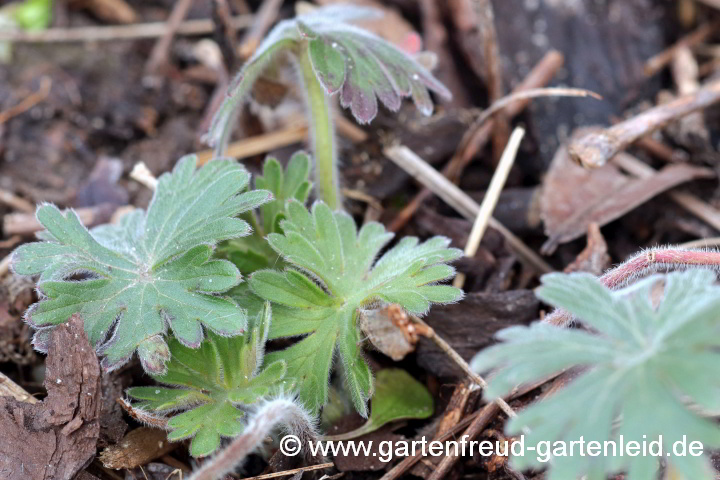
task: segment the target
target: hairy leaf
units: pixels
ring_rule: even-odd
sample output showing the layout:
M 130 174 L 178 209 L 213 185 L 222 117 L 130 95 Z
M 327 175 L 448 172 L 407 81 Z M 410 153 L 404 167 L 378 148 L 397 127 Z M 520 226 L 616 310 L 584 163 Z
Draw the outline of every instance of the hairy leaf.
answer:
M 402 98 L 411 97 L 421 112 L 426 115 L 432 114 L 433 106 L 428 90 L 432 90 L 444 98 L 450 98 L 451 94 L 445 86 L 415 60 L 388 42 L 369 32 L 346 22 L 380 17 L 382 12 L 373 8 L 344 5 L 331 5 L 316 9 L 311 13 L 278 23 L 248 61 L 231 86 L 228 97 L 216 114 L 207 137 L 210 144 L 222 149 L 228 138 L 232 123 L 233 113 L 264 69 L 271 63 L 272 58 L 280 52 L 287 52 L 297 56 L 308 54 L 318 81 L 329 95 L 339 94 L 341 105 L 349 109 L 359 123 L 369 123 L 378 112 L 377 98 L 393 112 L 400 108 Z
M 274 233 L 268 236 L 269 244 L 292 266 L 283 272 L 265 270 L 254 273 L 249 282 L 251 289 L 259 296 L 274 303 L 274 317 L 269 338 L 308 335 L 285 351 L 270 354 L 271 359 L 284 359 L 288 365 L 288 375 L 299 387 L 300 398 L 309 408 L 317 410 L 327 402 L 328 378 L 334 353 L 338 351 L 344 373 L 345 383 L 357 410 L 367 416 L 366 401 L 372 391 L 372 378 L 370 370 L 360 352 L 357 319 L 358 310 L 372 307 L 379 302 L 396 303 L 413 313 L 424 314 L 432 303 L 450 303 L 461 298 L 462 292 L 454 287 L 435 284 L 454 276 L 454 268 L 445 264 L 461 256 L 461 250 L 448 248 L 449 240 L 442 237 L 435 237 L 421 244 L 413 237 L 404 238 L 375 262 L 377 255 L 393 236 L 377 223 L 367 223 L 358 232 L 352 218 L 345 213 L 332 211 L 323 203 L 317 201 L 310 212 L 298 201 L 289 201 L 286 219 L 281 222 L 283 234 Z
M 285 171 L 275 158 L 269 157 L 264 161 L 263 174 L 255 179 L 255 188 L 270 191 L 273 195 L 273 200 L 264 204 L 260 209 L 261 214 L 261 223 L 258 222 L 255 212 L 248 212 L 245 217 L 254 227 L 252 233 L 248 236 L 228 241 L 218 249 L 218 254 L 232 261 L 244 275 L 268 267 L 282 268 L 285 264 L 275 251 L 270 248 L 265 238 L 268 233 L 281 233 L 280 222 L 285 216 L 286 201 L 292 199 L 304 203 L 308 197 L 313 184 L 309 181 L 310 167 L 310 159 L 305 152 L 297 152 L 291 158 Z
M 622 290 L 612 291 L 588 274 L 551 274 L 543 277 L 543 285 L 537 292 L 540 298 L 556 307 L 566 309 L 594 331 L 568 330 L 540 323 L 527 327 L 514 327 L 501 331 L 497 336 L 506 342 L 483 350 L 473 361 L 473 367 L 478 373 L 497 368 L 485 393 L 490 398 L 500 397 L 519 384 L 536 380 L 563 369 L 581 366 L 584 372 L 563 390 L 527 408 L 507 424 L 507 431 L 513 434 L 529 428 L 526 444 L 535 445 L 542 441 L 598 441 L 603 448 L 606 440 L 646 443 L 662 438 L 662 457 L 687 479 L 714 479 L 707 457 L 675 454 L 672 448 L 675 441 L 701 441 L 706 451 L 720 446 L 720 426 L 707 418 L 720 412 L 720 379 L 717 366 L 720 361 L 720 287 L 714 285 L 715 274 L 704 270 L 690 271 L 650 277 Z M 550 464 L 549 479 L 575 479 L 585 475 L 590 479 L 604 479 L 610 473 L 627 472 L 629 480 L 656 479 L 660 458 L 647 455 L 630 456 L 618 454 L 596 456 L 554 456 Z M 548 466 L 537 461 L 535 454 L 512 458 L 518 468 Z M 658 305 L 656 300 L 658 293 L 664 296 Z
M 345 440 L 359 437 L 375 431 L 390 422 L 405 419 L 424 419 L 430 417 L 434 411 L 434 405 L 433 398 L 424 385 L 419 382 L 403 369 L 388 368 L 379 371 L 375 380 L 375 391 L 370 401 L 371 407 L 370 417 L 364 425 L 352 431 L 333 436 L 333 441 Z
M 168 439 L 172 441 L 192 438 L 190 451 L 193 456 L 205 456 L 214 452 L 220 444 L 221 437 L 235 437 L 245 429 L 244 407 L 255 403 L 272 393 L 281 391 L 283 386 L 282 379 L 287 368 L 281 359 L 263 367 L 264 347 L 267 338 L 271 315 L 270 304 L 266 303 L 256 320 L 253 328 L 249 334 L 228 338 L 210 333 L 199 349 L 190 349 L 173 338 L 169 343 L 171 355 L 166 374 L 153 377 L 159 382 L 171 386 L 170 388 L 161 386 L 135 387 L 128 390 L 128 395 L 139 401 L 133 407 L 155 413 L 181 412 L 170 418 Z
M 169 327 L 177 340 L 190 348 L 198 348 L 203 338 L 203 326 L 223 336 L 238 335 L 246 326 L 246 314 L 232 300 L 218 295 L 237 285 L 241 279 L 238 269 L 228 261 L 210 259 L 217 242 L 250 234 L 248 222 L 235 217 L 268 201 L 272 196 L 267 190 L 242 193 L 249 181 L 249 175 L 243 167 L 230 160 L 214 160 L 196 171 L 194 155 L 180 160 L 172 172 L 161 176 L 147 213 L 137 210 L 123 217 L 117 225 L 105 225 L 88 232 L 73 211 L 62 212 L 52 205 L 40 206 L 36 216 L 46 229 L 40 236 L 44 241 L 20 246 L 13 255 L 13 269 L 21 275 L 40 275 L 37 285 L 41 300 L 29 309 L 25 318 L 38 330 L 34 339 L 35 347 L 44 352 L 50 328 L 65 321 L 74 313 L 81 313 L 91 343 L 104 355 L 103 366 L 108 370 L 124 364 L 136 350 L 145 369 L 154 373 L 162 372 L 169 355 L 164 337 Z

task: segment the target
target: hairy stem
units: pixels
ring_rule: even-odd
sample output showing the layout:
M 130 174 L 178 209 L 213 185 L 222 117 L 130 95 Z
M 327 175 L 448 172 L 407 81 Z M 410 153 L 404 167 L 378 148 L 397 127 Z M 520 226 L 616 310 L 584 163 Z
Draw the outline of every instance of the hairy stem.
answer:
M 296 403 L 288 399 L 281 398 L 268 401 L 258 409 L 246 427 L 243 434 L 236 437 L 224 450 L 207 462 L 190 476 L 188 480 L 216 480 L 222 478 L 239 464 L 258 447 L 276 426 L 281 425 L 285 426 L 290 433 L 298 437 L 302 445 L 307 445 L 307 441 L 316 439 L 315 425 L 308 413 Z
M 708 268 L 717 272 L 720 271 L 720 251 L 708 250 L 690 250 L 677 248 L 654 248 L 637 254 L 618 266 L 609 270 L 600 277 L 600 281 L 610 289 L 616 289 L 625 285 L 634 280 L 653 273 L 687 269 L 692 268 Z M 544 319 L 544 322 L 563 327 L 571 323 L 574 319 L 570 313 L 562 309 L 556 309 Z
M 327 95 L 317 79 L 312 66 L 307 48 L 302 48 L 299 57 L 299 63 L 307 96 L 308 107 L 310 111 L 310 124 L 313 137 L 313 148 L 315 159 L 315 179 L 319 197 L 334 210 L 342 206 L 339 191 L 339 184 L 337 176 L 336 142 Z

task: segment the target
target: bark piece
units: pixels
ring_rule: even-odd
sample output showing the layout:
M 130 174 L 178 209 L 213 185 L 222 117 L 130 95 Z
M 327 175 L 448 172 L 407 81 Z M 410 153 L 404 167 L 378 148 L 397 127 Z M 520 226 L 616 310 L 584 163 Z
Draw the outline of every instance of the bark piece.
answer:
M 714 177 L 714 173 L 710 170 L 685 164 L 669 165 L 651 176 L 640 179 L 632 179 L 621 173 L 614 164 L 606 164 L 598 169 L 588 170 L 573 163 L 566 147 L 562 146 L 557 152 L 544 182 L 541 200 L 541 216 L 545 224 L 545 231 L 549 238 L 542 247 L 542 253 L 551 254 L 557 246 L 583 236 L 591 223 L 596 223 L 601 227 L 625 214 L 659 194 L 675 186 L 693 179 Z
M 101 401 L 100 368 L 95 354 L 84 331 L 81 316 L 73 315 L 68 322 L 55 328 L 51 337 L 51 344 L 47 360 L 45 386 L 49 395 L 44 401 L 34 404 L 24 403 L 10 397 L 0 397 L 0 478 L 8 480 L 58 480 L 69 479 L 90 462 L 94 456 L 100 427 L 98 419 Z
M 434 306 L 425 320 L 435 331 L 441 337 L 447 341 L 464 359 L 469 361 L 479 350 L 493 343 L 493 336 L 498 330 L 515 325 L 525 325 L 536 319 L 539 303 L 531 290 L 514 290 L 503 292 L 493 293 L 471 292 L 460 303 Z M 456 379 L 464 378 L 465 374 L 431 341 L 421 337 L 416 350 L 418 364 L 427 370 L 438 376 Z
M 167 432 L 157 429 L 146 427 L 140 427 L 130 432 L 116 445 L 106 448 L 100 455 L 100 459 L 105 467 L 115 469 L 130 469 L 144 465 L 170 452 L 179 446 L 179 443 L 172 443 L 167 440 Z

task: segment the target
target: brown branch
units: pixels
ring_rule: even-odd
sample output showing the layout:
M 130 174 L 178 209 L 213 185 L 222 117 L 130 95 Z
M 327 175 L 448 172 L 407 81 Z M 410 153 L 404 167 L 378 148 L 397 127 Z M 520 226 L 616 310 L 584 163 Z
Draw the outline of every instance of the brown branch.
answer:
M 646 63 L 644 67 L 644 72 L 646 76 L 653 76 L 669 64 L 675 55 L 676 51 L 683 47 L 692 47 L 703 42 L 715 32 L 720 24 L 719 22 L 713 22 L 711 23 L 706 23 L 690 34 L 684 37 L 679 40 L 669 48 L 650 58 Z
M 192 4 L 193 0 L 178 0 L 174 5 L 167 21 L 167 28 L 161 37 L 155 44 L 145 65 L 145 81 L 153 85 L 159 84 L 162 80 L 162 74 L 169 64 L 170 50 L 171 45 L 176 32 L 188 13 Z
M 127 25 L 113 26 L 62 28 L 52 28 L 37 31 L 15 30 L 0 31 L 0 42 L 29 43 L 89 42 L 127 40 L 161 37 L 170 29 L 166 22 L 151 22 Z M 175 33 L 179 35 L 204 35 L 214 32 L 215 26 L 211 19 L 186 20 L 179 25 Z M 232 18 L 232 23 L 235 28 L 246 28 L 254 23 L 254 15 L 240 15 Z
M 474 221 L 480 209 L 479 204 L 413 152 L 405 146 L 397 146 L 384 149 L 384 154 L 411 175 L 441 198 L 467 219 Z M 503 225 L 491 216 L 488 224 L 500 233 L 522 261 L 541 273 L 554 271 L 538 254 L 533 251 Z
M 590 132 L 575 139 L 568 145 L 568 150 L 572 159 L 579 164 L 589 168 L 596 168 L 605 164 L 608 160 L 640 138 L 645 136 L 662 127 L 691 113 L 705 108 L 720 101 L 720 80 L 715 80 L 705 85 L 695 93 L 683 96 L 666 104 L 654 107 L 636 116 L 601 131 Z
M 43 76 L 40 81 L 40 85 L 37 91 L 24 98 L 22 101 L 6 110 L 0 112 L 0 126 L 12 118 L 23 113 L 42 101 L 49 95 L 52 84 L 51 77 Z
M 238 49 L 241 57 L 245 60 L 249 59 L 253 54 L 259 45 L 266 33 L 277 17 L 279 9 L 282 4 L 282 0 L 264 0 L 255 17 L 256 19 L 251 28 L 246 33 Z

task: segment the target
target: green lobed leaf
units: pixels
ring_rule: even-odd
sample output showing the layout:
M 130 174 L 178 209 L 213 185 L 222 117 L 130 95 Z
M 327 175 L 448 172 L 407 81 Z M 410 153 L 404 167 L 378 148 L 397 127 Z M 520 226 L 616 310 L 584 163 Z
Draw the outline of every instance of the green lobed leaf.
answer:
M 717 365 L 720 361 L 720 287 L 714 284 L 716 275 L 707 270 L 690 270 L 686 272 L 650 277 L 619 291 L 610 291 L 595 278 L 586 274 L 550 274 L 543 277 L 543 286 L 536 292 L 541 299 L 573 314 L 594 331 L 568 330 L 540 323 L 525 327 L 514 327 L 501 331 L 497 336 L 505 342 L 481 351 L 471 363 L 477 372 L 495 370 L 485 395 L 490 399 L 502 396 L 519 384 L 541 379 L 547 375 L 567 368 L 584 367 L 581 375 L 564 389 L 520 412 L 507 426 L 508 433 L 513 434 L 529 429 L 525 439 L 527 446 L 543 441 L 598 441 L 602 446 L 606 440 L 648 442 L 663 438 L 662 457 L 687 479 L 714 479 L 707 456 L 678 456 L 671 450 L 675 441 L 701 441 L 705 452 L 720 446 L 720 426 L 709 418 L 720 414 L 720 378 Z M 548 479 L 602 478 L 625 471 L 629 480 L 655 479 L 660 466 L 659 458 L 650 456 L 608 456 L 592 457 L 576 455 L 552 457 Z M 516 468 L 546 467 L 533 455 L 512 458 Z M 659 305 L 653 306 L 651 292 L 657 293 L 658 282 L 664 282 L 663 297 Z
M 283 272 L 268 270 L 258 271 L 251 276 L 249 284 L 255 294 L 274 303 L 274 316 L 269 338 L 275 338 L 308 335 L 284 351 L 271 353 L 269 358 L 286 360 L 288 367 L 288 377 L 298 385 L 300 398 L 309 409 L 319 410 L 327 401 L 328 381 L 333 355 L 336 348 L 342 365 L 346 386 L 358 411 L 367 417 L 366 402 L 372 391 L 372 375 L 359 347 L 361 340 L 357 324 L 357 314 L 360 309 L 371 308 L 378 303 L 397 303 L 412 313 L 424 314 L 432 303 L 447 303 L 459 300 L 463 293 L 454 287 L 436 284 L 453 276 L 455 270 L 446 264 L 462 255 L 461 250 L 448 248 L 449 239 L 435 237 L 423 243 L 412 237 L 405 238 L 375 261 L 381 250 L 394 236 L 377 223 L 367 223 L 358 232 L 352 218 L 343 212 L 333 212 L 322 202 L 314 203 L 311 213 L 298 201 L 289 201 L 287 208 L 287 218 L 281 222 L 283 234 L 275 233 L 268 236 L 269 244 L 292 266 Z
M 35 347 L 45 352 L 48 329 L 67 320 L 70 315 L 80 312 L 91 343 L 104 356 L 103 367 L 110 370 L 122 365 L 137 351 L 145 369 L 153 373 L 162 372 L 169 353 L 164 337 L 169 327 L 176 339 L 187 347 L 198 348 L 203 338 L 203 327 L 224 336 L 241 334 L 246 324 L 246 313 L 230 299 L 218 295 L 237 285 L 241 279 L 238 269 L 228 261 L 211 259 L 214 246 L 220 241 L 248 235 L 251 229 L 247 222 L 235 217 L 268 201 L 272 196 L 267 190 L 242 193 L 251 177 L 242 166 L 231 160 L 215 160 L 196 170 L 194 155 L 180 159 L 172 173 L 161 175 L 147 213 L 137 210 L 127 215 L 116 225 L 105 225 L 88 232 L 73 211 L 62 212 L 53 205 L 38 207 L 37 218 L 46 229 L 41 236 L 45 241 L 23 245 L 14 252 L 12 265 L 17 274 L 40 276 L 37 284 L 41 299 L 26 314 L 27 321 L 39 330 L 34 340 Z
M 227 142 L 233 123 L 234 113 L 251 90 L 252 85 L 279 52 L 288 52 L 295 56 L 308 54 L 318 81 L 329 95 L 339 94 L 341 106 L 350 109 L 358 123 L 368 123 L 376 116 L 378 109 L 378 99 L 393 112 L 399 109 L 403 98 L 411 97 L 423 115 L 430 115 L 434 108 L 428 89 L 445 98 L 451 98 L 450 91 L 426 69 L 406 53 L 372 33 L 352 25 L 348 22 L 382 17 L 382 12 L 372 8 L 347 5 L 328 5 L 292 19 L 279 22 L 271 31 L 239 73 L 229 91 L 228 97 L 216 113 L 207 136 L 209 143 L 216 147 L 216 151 L 222 152 Z
M 370 433 L 393 421 L 408 419 L 424 419 L 430 417 L 434 411 L 434 404 L 432 396 L 424 386 L 404 370 L 400 369 L 384 369 L 379 371 L 375 380 L 375 391 L 370 401 L 371 407 L 370 417 L 365 424 L 355 430 L 331 437 L 335 441 L 351 439 Z
M 168 386 L 135 387 L 128 390 L 128 395 L 136 400 L 134 407 L 158 413 L 181 412 L 171 417 L 167 424 L 170 429 L 169 440 L 174 441 L 192 438 L 190 450 L 192 455 L 197 457 L 211 455 L 220 444 L 222 437 L 233 437 L 241 433 L 245 428 L 244 416 L 246 407 L 288 386 L 282 381 L 286 371 L 285 363 L 281 360 L 264 364 L 264 346 L 268 336 L 271 314 L 270 304 L 266 302 L 255 319 L 253 328 L 243 336 L 225 338 L 211 333 L 198 349 L 191 349 L 172 338 L 169 343 L 171 355 L 165 375 L 153 375 L 155 380 Z
M 256 177 L 255 182 L 256 189 L 269 190 L 274 198 L 260 207 L 261 223 L 256 219 L 255 212 L 249 212 L 247 220 L 254 226 L 252 233 L 248 236 L 231 240 L 222 245 L 218 250 L 219 255 L 233 262 L 243 274 L 248 274 L 258 270 L 271 267 L 276 268 L 283 268 L 285 264 L 275 251 L 268 244 L 264 236 L 270 233 L 281 233 L 280 222 L 285 216 L 286 202 L 291 198 L 304 203 L 308 197 L 313 184 L 309 181 L 310 169 L 310 157 L 304 152 L 297 152 L 291 157 L 284 172 L 281 165 L 273 156 L 266 158 L 263 168 L 263 176 Z

